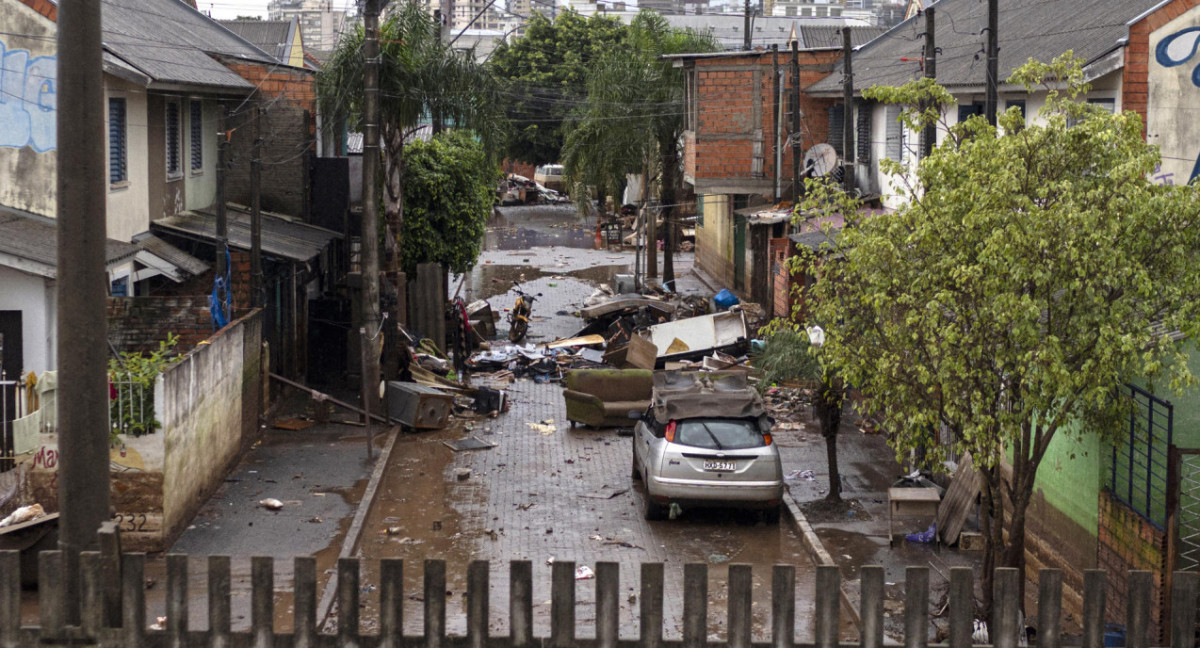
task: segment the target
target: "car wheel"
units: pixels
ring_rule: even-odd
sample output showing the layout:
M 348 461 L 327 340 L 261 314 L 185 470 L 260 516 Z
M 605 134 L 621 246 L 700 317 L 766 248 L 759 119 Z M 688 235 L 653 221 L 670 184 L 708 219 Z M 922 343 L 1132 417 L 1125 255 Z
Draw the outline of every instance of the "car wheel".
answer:
M 666 519 L 667 515 L 667 508 L 662 505 L 654 502 L 647 491 L 645 498 L 644 520 L 655 521 Z
M 762 511 L 762 519 L 765 524 L 770 525 L 775 525 L 779 523 L 781 518 L 781 506 L 775 506 L 775 507 L 768 509 Z

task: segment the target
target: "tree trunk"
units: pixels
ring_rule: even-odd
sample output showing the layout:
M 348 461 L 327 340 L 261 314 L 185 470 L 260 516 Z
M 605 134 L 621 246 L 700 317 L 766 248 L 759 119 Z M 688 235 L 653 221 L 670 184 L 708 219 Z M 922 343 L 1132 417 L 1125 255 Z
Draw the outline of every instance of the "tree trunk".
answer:
M 826 499 L 832 502 L 841 501 L 840 492 L 840 474 L 837 458 L 837 437 L 841 421 L 844 396 L 844 387 L 840 378 L 822 380 L 813 399 L 814 412 L 817 416 L 826 445 L 830 487 Z
M 401 129 L 385 128 L 384 132 L 386 153 L 384 161 L 385 175 L 384 209 L 385 219 L 385 233 L 384 280 L 381 284 L 383 297 L 383 311 L 387 313 L 391 324 L 384 324 L 388 332 L 395 331 L 396 324 L 407 322 L 407 313 L 401 312 L 406 288 L 401 278 L 401 260 L 400 247 L 403 219 L 404 134 Z M 402 354 L 397 342 L 398 335 L 385 335 L 384 358 L 384 371 L 386 380 L 394 380 L 401 370 L 400 365 Z

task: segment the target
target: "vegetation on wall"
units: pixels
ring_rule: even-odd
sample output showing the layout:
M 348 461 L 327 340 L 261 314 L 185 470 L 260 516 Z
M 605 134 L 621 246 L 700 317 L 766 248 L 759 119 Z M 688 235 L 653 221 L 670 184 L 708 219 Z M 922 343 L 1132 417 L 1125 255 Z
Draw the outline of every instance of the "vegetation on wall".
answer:
M 148 353 L 132 352 L 120 352 L 117 357 L 109 359 L 108 374 L 110 386 L 110 443 L 116 443 L 118 433 L 137 437 L 156 432 L 161 426 L 155 415 L 155 386 L 157 378 L 171 363 L 175 357 L 174 349 L 179 339 L 177 335 L 168 333 L 167 339 L 159 342 L 158 348 Z

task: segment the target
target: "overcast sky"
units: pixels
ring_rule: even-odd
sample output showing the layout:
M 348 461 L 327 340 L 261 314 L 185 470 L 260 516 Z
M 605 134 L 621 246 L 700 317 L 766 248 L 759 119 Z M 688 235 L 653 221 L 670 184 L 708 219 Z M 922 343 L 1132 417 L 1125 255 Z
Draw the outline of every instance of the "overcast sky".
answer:
M 210 14 L 213 18 L 224 20 L 233 19 L 239 16 L 259 16 L 267 19 L 267 8 L 268 0 L 197 0 L 197 8 L 202 12 Z M 355 6 L 354 0 L 334 0 L 333 6 L 338 9 L 344 9 Z

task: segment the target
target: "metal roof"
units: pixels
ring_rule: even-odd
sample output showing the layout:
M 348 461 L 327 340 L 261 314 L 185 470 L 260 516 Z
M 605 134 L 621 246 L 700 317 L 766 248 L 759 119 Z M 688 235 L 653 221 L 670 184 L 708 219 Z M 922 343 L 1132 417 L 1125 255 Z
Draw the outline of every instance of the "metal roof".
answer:
M 103 0 L 103 42 L 106 49 L 151 79 L 151 85 L 187 85 L 251 91 L 254 86 L 212 57 L 219 56 L 272 64 L 280 63 L 276 59 L 179 0 Z
M 0 265 L 10 266 L 48 278 L 55 278 L 57 267 L 57 228 L 53 219 L 23 214 L 0 208 Z M 110 268 L 132 258 L 139 251 L 136 245 L 106 238 L 106 265 Z
M 1127 35 L 1127 23 L 1158 4 L 1160 0 L 1006 0 L 999 5 L 999 71 L 1002 79 L 1030 58 L 1046 62 L 1070 49 L 1090 64 L 1121 46 Z M 945 87 L 983 87 L 986 61 L 983 52 L 986 36 L 982 33 L 987 23 L 987 4 L 976 0 L 941 0 L 931 6 L 936 9 L 936 40 L 940 52 L 937 59 L 937 81 Z M 856 93 L 873 85 L 900 85 L 922 75 L 921 64 L 925 18 L 919 15 L 901 23 L 854 54 L 852 60 Z M 809 88 L 815 94 L 841 93 L 842 83 L 841 64 L 832 74 Z
M 814 251 L 820 250 L 822 246 L 827 244 L 831 247 L 836 247 L 836 240 L 840 231 L 836 229 L 830 231 L 831 236 L 820 230 L 816 230 L 789 235 L 789 239 L 799 246 L 805 247 Z
M 289 20 L 223 20 L 218 22 L 223 26 L 260 49 L 272 55 L 279 60 L 287 64 L 290 60 L 291 48 L 296 28 L 296 18 Z
M 138 237 L 135 243 L 139 250 L 136 258 L 146 265 L 156 268 L 176 281 L 181 281 L 190 276 L 195 276 L 203 273 L 209 269 L 209 264 L 173 246 L 166 241 L 152 234 L 147 233 Z
M 282 215 L 262 211 L 261 226 L 262 254 L 302 262 L 308 261 L 320 254 L 331 241 L 342 237 L 339 233 L 299 221 Z M 216 215 L 208 210 L 184 212 L 152 222 L 151 228 L 161 233 L 173 234 L 211 243 L 215 241 Z M 250 219 L 249 209 L 241 206 L 230 204 L 227 209 L 227 231 L 230 247 L 249 251 L 251 244 Z

